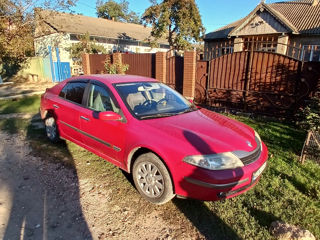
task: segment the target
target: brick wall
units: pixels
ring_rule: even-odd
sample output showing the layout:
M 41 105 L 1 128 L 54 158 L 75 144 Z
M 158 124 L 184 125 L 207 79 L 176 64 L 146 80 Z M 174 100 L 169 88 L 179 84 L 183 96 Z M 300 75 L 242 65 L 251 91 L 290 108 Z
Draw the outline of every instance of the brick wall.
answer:
M 156 64 L 155 73 L 156 79 L 164 83 L 166 83 L 166 53 L 164 52 L 157 52 L 156 54 L 156 58 L 155 62 Z
M 82 54 L 82 69 L 83 67 L 84 74 L 88 75 L 91 74 L 90 67 L 90 65 L 89 54 Z
M 196 52 L 194 51 L 186 51 L 184 54 L 184 64 L 183 83 L 183 95 L 188 98 L 193 99 L 194 99 L 195 89 L 196 66 Z

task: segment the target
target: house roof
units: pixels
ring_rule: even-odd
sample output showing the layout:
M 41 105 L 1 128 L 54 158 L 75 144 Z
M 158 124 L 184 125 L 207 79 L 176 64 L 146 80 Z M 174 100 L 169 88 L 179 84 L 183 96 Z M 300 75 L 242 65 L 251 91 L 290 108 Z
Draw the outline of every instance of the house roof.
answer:
M 150 35 L 152 28 L 137 24 L 129 23 L 118 22 L 106 19 L 100 18 L 90 17 L 81 15 L 59 12 L 47 10 L 41 10 L 37 9 L 36 12 L 37 25 L 35 33 L 35 37 L 39 37 L 53 33 L 59 32 L 75 34 L 84 34 L 88 32 L 91 36 L 97 36 L 115 39 L 127 39 L 141 41 L 145 41 L 150 38 Z M 164 44 L 168 44 L 168 41 L 164 39 L 161 39 L 157 42 Z
M 227 25 L 205 35 L 204 39 L 222 39 L 227 38 L 230 32 L 244 20 L 242 19 L 239 20 L 234 22 L 233 22 Z
M 266 10 L 274 17 L 284 26 L 288 29 L 288 32 L 299 34 L 320 34 L 320 4 L 313 6 L 313 0 L 297 0 L 295 1 L 281 2 L 273 3 L 269 4 L 261 3 L 250 13 L 245 17 L 239 20 L 217 30 L 212 32 L 205 35 L 205 39 L 222 39 L 227 38 L 232 36 L 235 31 L 248 23 L 250 19 L 252 19 L 258 11 L 262 8 Z
M 312 0 L 303 0 L 305 1 L 282 2 L 270 4 L 270 7 L 279 12 L 291 23 L 295 26 L 299 33 L 304 34 L 320 34 L 320 3 L 312 7 Z

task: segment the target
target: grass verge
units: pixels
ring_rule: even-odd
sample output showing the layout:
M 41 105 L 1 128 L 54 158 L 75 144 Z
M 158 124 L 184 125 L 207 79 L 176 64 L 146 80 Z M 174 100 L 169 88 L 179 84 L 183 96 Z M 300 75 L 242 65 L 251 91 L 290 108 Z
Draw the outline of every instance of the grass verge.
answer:
M 166 205 L 160 206 L 148 205 L 150 209 L 155 208 L 161 211 L 161 217 L 170 224 L 181 226 L 180 233 L 172 232 L 172 238 L 178 238 L 185 232 L 200 231 L 200 236 L 209 239 L 272 239 L 268 230 L 272 221 L 281 220 L 309 230 L 319 239 L 320 235 L 320 228 L 319 224 L 320 216 L 320 166 L 314 162 L 308 161 L 303 165 L 298 162 L 299 154 L 306 134 L 292 126 L 274 121 L 269 121 L 229 115 L 229 117 L 235 118 L 253 127 L 259 134 L 269 149 L 268 168 L 263 174 L 258 184 L 251 190 L 245 194 L 228 200 L 215 202 L 204 202 L 176 199 Z M 34 128 L 30 121 L 18 119 L 0 120 L 0 129 L 13 133 L 19 132 L 25 134 L 35 154 L 47 159 L 67 165 L 76 167 L 78 174 L 83 175 L 97 183 L 106 181 L 113 190 L 112 198 L 118 204 L 129 205 L 133 198 L 139 198 L 134 189 L 116 167 L 109 163 L 70 142 L 55 145 L 46 140 L 43 130 Z M 143 205 L 148 203 L 141 201 Z
M 18 99 L 6 100 L 1 100 L 0 103 L 0 114 L 19 113 L 34 113 L 38 112 L 40 104 L 40 95 L 36 95 L 32 96 Z

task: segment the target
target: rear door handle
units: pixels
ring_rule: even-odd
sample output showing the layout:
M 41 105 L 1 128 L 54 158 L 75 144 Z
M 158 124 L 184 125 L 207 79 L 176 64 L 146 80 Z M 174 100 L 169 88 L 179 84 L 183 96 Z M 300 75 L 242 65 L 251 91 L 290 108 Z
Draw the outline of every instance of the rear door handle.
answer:
M 53 103 L 53 107 L 57 109 L 60 108 L 58 105 L 54 104 Z
M 80 116 L 80 118 L 86 121 L 90 121 L 90 119 L 83 116 Z

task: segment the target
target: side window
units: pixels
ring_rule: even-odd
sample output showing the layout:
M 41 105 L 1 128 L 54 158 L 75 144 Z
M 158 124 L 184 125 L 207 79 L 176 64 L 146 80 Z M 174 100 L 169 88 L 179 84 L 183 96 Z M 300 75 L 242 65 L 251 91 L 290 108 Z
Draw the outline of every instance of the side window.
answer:
M 62 89 L 59 95 L 59 96 L 64 98 L 70 101 L 80 104 L 82 103 L 82 100 L 86 86 L 87 83 L 79 82 L 70 82 Z
M 115 104 L 110 95 L 106 89 L 97 85 L 92 84 L 90 88 L 88 100 L 88 107 L 93 110 L 96 111 L 102 112 L 107 111 L 112 111 L 118 113 L 119 113 L 119 109 Z

